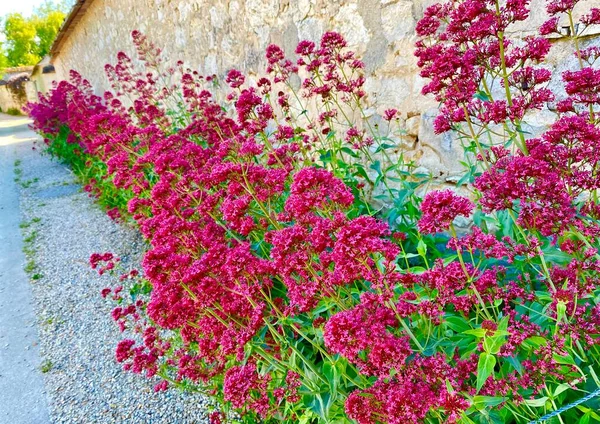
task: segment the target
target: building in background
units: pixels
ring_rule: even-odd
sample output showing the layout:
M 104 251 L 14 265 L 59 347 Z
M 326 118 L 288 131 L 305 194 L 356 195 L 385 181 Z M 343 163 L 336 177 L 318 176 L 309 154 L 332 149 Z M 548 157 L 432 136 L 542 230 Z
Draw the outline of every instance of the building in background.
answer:
M 57 78 L 54 65 L 50 64 L 50 57 L 46 56 L 37 64 L 32 69 L 30 78 L 32 83 L 33 87 L 37 93 L 46 93 L 52 88 L 52 84 Z

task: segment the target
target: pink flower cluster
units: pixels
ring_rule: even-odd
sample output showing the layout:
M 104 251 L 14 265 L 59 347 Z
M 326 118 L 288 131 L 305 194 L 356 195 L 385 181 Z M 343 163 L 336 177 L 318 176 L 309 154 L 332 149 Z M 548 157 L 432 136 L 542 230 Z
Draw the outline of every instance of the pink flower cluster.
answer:
M 457 216 L 469 217 L 474 207 L 471 201 L 467 198 L 455 195 L 451 190 L 444 190 L 442 191 L 433 191 L 428 193 L 425 197 L 421 206 L 422 216 L 418 224 L 421 232 L 426 234 L 440 232 L 448 230 Z
M 340 104 L 352 111 L 365 98 L 363 65 L 338 33 L 326 32 L 319 43 L 300 41 L 296 61 L 288 59 L 281 48 L 271 45 L 266 51 L 267 72 L 253 85 L 236 69 L 226 73 L 227 93 L 219 97 L 217 78 L 202 76 L 181 64 L 163 71 L 160 52 L 144 35 L 134 31 L 133 39 L 146 71 L 138 72 L 127 54 L 119 53 L 116 64 L 105 67 L 114 88 L 100 99 L 76 72 L 30 108 L 36 129 L 46 135 L 50 148 L 63 140 L 95 174 L 83 174 L 90 191 L 106 200 L 111 214 L 135 224 L 149 244 L 140 275 L 132 271 L 122 274 L 122 286 L 137 281 L 136 293 L 148 287 L 149 297 L 136 297 L 127 305 L 124 287 L 104 290 L 102 295 L 119 303 L 112 314 L 122 330 L 131 333 L 117 346 L 116 359 L 133 372 L 161 378 L 156 390 L 178 385 L 198 384 L 252 421 L 261 420 L 295 421 L 307 404 L 326 421 L 344 415 L 360 423 L 457 422 L 466 415 L 479 414 L 475 399 L 503 399 L 492 407 L 518 406 L 555 384 L 576 384 L 577 368 L 566 362 L 574 339 L 585 352 L 600 343 L 600 308 L 593 303 L 600 265 L 595 250 L 573 234 L 598 238 L 600 211 L 592 194 L 597 191 L 600 132 L 594 116 L 598 92 L 596 71 L 589 67 L 563 74 L 568 97 L 557 104 L 558 119 L 547 132 L 524 141 L 519 152 L 506 146 L 479 146 L 476 202 L 447 190 L 429 192 L 422 201 L 419 216 L 402 235 L 374 216 L 362 215 L 364 200 L 342 180 L 334 165 L 319 160 L 315 150 L 333 139 L 353 155 L 363 152 L 375 141 L 357 122 L 339 126 Z M 421 37 L 417 51 L 423 76 L 431 79 L 425 90 L 443 103 L 435 128 L 441 132 L 465 122 L 479 128 L 500 125 L 517 132 L 527 111 L 540 108 L 555 97 L 545 87 L 552 74 L 536 64 L 546 56 L 550 44 L 545 38 L 505 39 L 506 28 L 527 18 L 530 5 L 524 0 L 502 2 L 463 0 L 430 6 L 416 29 Z M 473 227 L 467 234 L 457 235 L 452 224 L 457 217 L 471 218 L 485 213 L 514 214 L 515 227 Z M 95 254 L 89 262 L 101 272 L 115 270 L 119 261 L 110 254 Z M 490 75 L 501 82 L 509 98 L 493 99 L 482 88 Z M 481 382 L 480 360 L 488 355 L 498 363 Z M 558 252 L 560 260 L 547 263 L 540 260 L 542 250 Z M 581 61 L 592 61 L 599 53 L 591 49 L 580 52 Z M 309 116 L 303 101 L 319 105 L 319 116 Z M 382 120 L 392 122 L 399 112 L 388 108 Z M 290 91 L 297 76 L 302 80 L 299 92 Z M 226 416 L 216 412 L 210 419 L 220 423 Z M 586 21 L 596 22 L 593 10 Z
M 434 94 L 436 99 L 442 103 L 435 125 L 436 132 L 449 131 L 455 124 L 469 122 L 476 125 L 497 124 L 507 120 L 520 121 L 528 111 L 539 109 L 554 99 L 552 92 L 545 87 L 551 76 L 550 72 L 536 65 L 546 57 L 550 47 L 549 41 L 541 37 L 527 37 L 522 40 L 506 39 L 505 31 L 512 25 L 526 20 L 529 15 L 529 1 L 462 0 L 457 2 L 436 3 L 426 9 L 424 18 L 419 21 L 416 30 L 420 37 L 415 54 L 418 58 L 422 76 L 431 80 L 423 89 L 423 94 Z M 498 79 L 510 95 L 504 99 L 492 99 L 489 92 L 482 96 L 482 88 L 489 77 Z M 509 74 L 503 74 L 502 68 L 515 70 Z
M 264 417 L 274 414 L 280 401 L 298 403 L 299 374 L 294 373 L 276 377 L 263 373 L 253 364 L 265 361 L 264 355 L 252 354 L 252 364 L 231 366 L 232 358 L 241 362 L 254 339 L 263 331 L 276 357 L 286 357 L 278 337 L 299 336 L 293 327 L 281 327 L 282 334 L 270 330 L 288 317 L 311 314 L 324 298 L 340 298 L 340 289 L 368 280 L 377 288 L 393 286 L 394 261 L 400 249 L 386 238 L 391 234 L 386 225 L 370 217 L 347 218 L 355 197 L 347 186 L 326 169 L 303 165 L 302 154 L 323 132 L 318 125 L 331 127 L 334 114 L 315 120 L 309 136 L 290 126 L 287 104 L 275 89 L 301 67 L 315 77 L 303 80 L 304 98 L 330 99 L 339 92 L 349 102 L 362 99 L 362 63 L 345 49 L 345 41 L 339 34 L 326 32 L 318 48 L 311 42 L 300 42 L 298 66 L 287 60 L 276 45 L 267 49 L 268 76 L 260 79 L 258 88 L 245 86 L 245 76 L 233 69 L 225 78 L 232 90 L 227 97 L 236 115 L 232 117 L 218 104 L 210 90 L 212 77 L 205 78 L 179 64 L 177 68 L 160 71 L 160 52 L 142 35 L 134 31 L 133 40 L 148 72 L 136 72 L 131 59 L 124 52 L 118 55 L 116 65 L 105 66 L 115 93 L 106 92 L 102 102 L 76 72 L 30 109 L 37 130 L 55 139 L 65 127 L 70 131 L 68 143 L 78 147 L 85 160 L 103 163 L 106 171 L 87 181 L 90 191 L 104 195 L 108 186 L 127 203 L 116 205 L 121 216 L 132 218 L 151 246 L 143 259 L 143 277 L 153 287 L 148 301 L 114 308 L 113 317 L 123 330 L 130 330 L 143 339 L 125 338 L 117 347 L 117 360 L 134 372 L 211 385 L 223 378 L 224 399 L 234 407 Z M 363 364 L 378 374 L 407 358 L 412 350 L 405 337 L 391 336 L 380 344 L 388 353 L 372 353 L 373 364 Z M 175 346 L 156 329 L 178 331 L 183 344 Z M 122 291 L 105 290 L 102 295 L 123 302 Z M 180 85 L 161 87 L 156 81 L 172 79 L 179 75 Z M 92 266 L 111 260 L 107 255 L 92 255 Z M 180 98 L 184 100 L 184 109 L 166 112 Z M 275 131 L 269 130 L 277 112 L 283 119 Z M 355 134 L 351 144 L 361 144 L 362 134 Z M 156 389 L 165 390 L 166 379 Z M 101 271 L 114 269 L 110 262 Z M 179 113 L 183 120 L 172 118 Z

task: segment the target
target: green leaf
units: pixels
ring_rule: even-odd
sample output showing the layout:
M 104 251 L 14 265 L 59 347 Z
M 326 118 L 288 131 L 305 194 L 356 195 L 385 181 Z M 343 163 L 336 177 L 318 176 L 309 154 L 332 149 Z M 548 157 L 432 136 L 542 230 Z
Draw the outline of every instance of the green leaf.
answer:
M 467 172 L 457 181 L 456 186 L 460 187 L 461 186 L 473 180 L 473 176 L 475 169 L 473 166 L 468 172 Z
M 563 301 L 559 301 L 556 306 L 557 312 L 557 323 L 558 323 L 562 322 L 565 318 L 566 314 L 566 303 Z
M 446 389 L 449 394 L 453 394 L 455 391 L 448 379 L 445 380 Z
M 397 146 L 395 145 L 383 143 L 379 145 L 375 151 L 375 153 L 378 153 L 383 150 L 394 148 Z
M 496 363 L 496 357 L 485 352 L 480 355 L 477 368 L 477 393 L 481 389 L 489 377 L 493 376 L 494 370 Z
M 473 342 L 469 344 L 464 348 L 462 353 L 461 354 L 461 359 L 465 359 L 469 358 L 473 354 L 478 352 L 479 350 L 479 342 L 477 341 L 473 341 Z
M 530 347 L 535 349 L 547 343 L 546 339 L 540 336 L 532 336 L 523 341 L 523 345 L 527 346 L 525 347 Z
M 571 389 L 571 385 L 564 383 L 556 387 L 556 388 L 553 393 L 553 397 L 555 397 L 567 390 Z
M 491 337 L 486 337 L 484 341 L 484 349 L 486 352 L 494 355 L 498 353 L 503 345 L 505 344 L 506 340 L 503 336 L 493 336 Z
M 340 150 L 345 153 L 355 158 L 359 158 L 359 155 L 353 150 L 347 147 L 342 147 Z
M 498 330 L 505 331 L 507 331 L 508 326 L 509 322 L 509 318 L 510 317 L 506 316 L 502 318 L 498 326 Z
M 568 254 L 550 245 L 543 249 L 542 250 L 546 262 L 562 264 L 566 264 L 570 261 L 572 257 Z
M 600 415 L 598 415 L 595 411 L 590 408 L 583 405 L 578 405 L 577 408 L 578 409 L 588 415 L 592 418 L 597 421 L 600 421 Z
M 331 403 L 331 397 L 330 393 L 318 393 L 314 394 L 308 394 L 303 396 L 303 401 L 304 405 L 320 417 L 324 422 L 328 422 L 329 410 Z
M 425 256 L 427 252 L 427 246 L 425 242 L 421 239 L 418 243 L 417 246 L 417 250 L 418 254 L 422 257 L 426 257 Z
M 496 406 L 500 404 L 505 401 L 506 401 L 506 397 L 481 396 L 479 395 L 473 397 L 473 404 L 478 410 L 482 410 L 486 407 L 491 407 Z
M 481 90 L 479 90 L 473 97 L 482 101 L 487 102 L 491 101 L 490 96 L 489 98 L 488 94 Z
M 506 357 L 505 359 L 521 376 L 523 373 L 523 367 L 517 357 Z
M 412 273 L 418 275 L 423 273 L 427 271 L 427 269 L 421 266 L 412 266 L 411 269 Z
M 549 398 L 546 396 L 540 398 L 536 399 L 527 399 L 523 401 L 523 403 L 529 406 L 534 407 L 544 407 Z
M 555 361 L 560 364 L 571 365 L 576 365 L 575 361 L 574 360 L 570 354 L 569 354 L 565 356 L 561 356 L 557 354 L 554 354 L 553 357 L 554 361 Z
M 320 159 L 323 163 L 327 164 L 331 162 L 332 157 L 332 153 L 331 150 L 327 150 L 322 154 L 320 155 Z
M 322 370 L 323 370 L 323 374 L 328 381 L 331 391 L 336 391 L 337 386 L 338 384 L 339 378 L 335 364 L 328 362 L 324 362 Z
M 356 171 L 355 175 L 361 176 L 363 178 L 369 182 L 372 183 L 372 182 L 363 166 L 361 164 L 357 164 L 355 165 Z
M 463 415 L 460 420 L 459 423 L 462 424 L 477 424 L 467 416 L 465 415 Z
M 444 258 L 443 264 L 444 262 L 444 266 L 446 266 L 448 265 L 455 260 L 458 256 L 459 255 L 451 255 Z
M 586 414 L 581 417 L 578 423 L 579 424 L 589 424 L 591 415 L 586 413 Z
M 381 165 L 380 161 L 374 161 L 369 167 L 377 172 L 377 173 L 380 177 L 382 175 L 381 166 Z
M 306 414 L 304 414 L 300 419 L 298 422 L 300 424 L 307 424 L 312 420 L 310 419 L 314 418 Z
M 478 329 L 471 329 L 463 332 L 464 334 L 473 335 L 479 338 L 483 338 L 486 334 L 487 331 L 486 330 L 481 328 L 476 328 Z
M 446 323 L 449 328 L 458 333 L 463 333 L 470 330 L 471 328 L 464 318 L 457 316 L 450 316 L 445 318 Z

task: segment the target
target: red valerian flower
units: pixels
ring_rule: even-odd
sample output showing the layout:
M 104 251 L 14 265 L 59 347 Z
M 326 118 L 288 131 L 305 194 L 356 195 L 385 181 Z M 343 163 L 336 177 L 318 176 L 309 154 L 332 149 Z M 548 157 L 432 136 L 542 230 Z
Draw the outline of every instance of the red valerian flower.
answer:
M 269 375 L 261 376 L 257 372 L 255 364 L 249 364 L 242 366 L 232 367 L 225 374 L 223 389 L 225 400 L 230 401 L 235 408 L 244 409 L 248 409 L 256 412 L 263 417 L 266 417 L 269 407 L 268 389 Z
M 558 27 L 559 17 L 553 17 L 541 25 L 539 31 L 540 35 L 548 35 L 554 33 L 559 33 L 558 31 Z
M 579 0 L 547 0 L 546 11 L 552 16 L 563 12 L 567 12 L 573 9 L 575 5 Z
M 422 216 L 418 223 L 419 230 L 427 234 L 442 232 L 449 229 L 455 218 L 459 216 L 469 217 L 474 207 L 472 202 L 468 198 L 456 195 L 451 189 L 429 192 L 425 197 L 421 206 Z
M 290 188 L 290 195 L 287 200 L 285 206 L 285 210 L 293 217 L 301 220 L 310 219 L 319 210 L 331 211 L 339 207 L 348 207 L 354 200 L 352 193 L 347 186 L 330 172 L 326 170 L 310 167 L 299 170 L 294 176 L 294 180 Z
M 245 79 L 245 78 L 241 72 L 237 70 L 233 69 L 228 72 L 228 73 L 225 80 L 230 86 L 232 88 L 239 88 L 244 83 Z
M 593 25 L 600 24 L 600 8 L 591 8 L 588 14 L 582 16 L 581 21 L 583 23 L 586 25 Z
M 332 352 L 340 354 L 359 367 L 363 373 L 383 377 L 388 376 L 391 370 L 398 370 L 403 368 L 406 360 L 412 353 L 408 337 L 403 335 L 397 336 L 387 328 L 396 328 L 400 325 L 391 308 L 383 306 L 379 297 L 368 293 L 363 295 L 361 304 L 351 310 L 341 312 L 331 317 L 325 325 L 324 334 L 325 344 Z
M 390 121 L 394 119 L 396 116 L 398 112 L 398 110 L 396 109 L 388 109 L 384 111 L 384 118 L 386 121 Z

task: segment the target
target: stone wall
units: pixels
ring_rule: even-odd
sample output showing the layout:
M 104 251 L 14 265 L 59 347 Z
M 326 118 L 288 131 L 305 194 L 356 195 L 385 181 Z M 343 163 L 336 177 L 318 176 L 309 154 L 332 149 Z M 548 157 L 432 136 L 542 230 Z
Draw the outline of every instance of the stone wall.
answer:
M 221 74 L 234 67 L 251 74 L 264 69 L 264 49 L 270 43 L 280 44 L 290 56 L 299 40 L 306 39 L 317 41 L 326 30 L 337 30 L 346 37 L 351 47 L 362 56 L 366 64 L 368 101 L 376 106 L 376 114 L 393 107 L 402 111 L 408 137 L 414 142 L 407 145 L 412 157 L 419 158 L 419 163 L 438 177 L 451 179 L 461 172 L 462 149 L 450 135 L 434 136 L 432 128 L 436 102 L 419 94 L 424 82 L 419 76 L 414 56 L 415 26 L 423 11 L 434 0 L 126 0 L 86 0 L 92 3 L 53 59 L 58 76 L 64 78 L 72 68 L 90 80 L 99 93 L 108 88 L 108 81 L 103 71 L 105 63 L 112 62 L 120 49 L 131 53 L 130 32 L 135 29 L 142 31 L 164 51 L 164 56 L 173 62 L 180 60 L 206 74 Z M 525 36 L 546 19 L 543 0 L 533 0 L 531 19 L 514 30 Z M 562 66 L 567 62 L 565 50 L 559 46 L 552 55 L 555 65 Z M 585 0 L 577 7 L 585 11 L 599 0 Z M 534 125 L 545 125 L 542 116 Z M 565 44 L 558 38 L 557 44 Z
M 21 109 L 22 105 L 18 102 L 17 102 L 12 93 L 6 86 L 0 86 L 0 111 L 4 112 L 4 113 L 10 109 Z
M 44 73 L 36 73 L 31 76 L 31 80 L 34 87 L 35 87 L 36 93 L 47 93 L 52 87 L 53 82 L 57 79 L 57 73 L 42 74 Z
M 24 83 L 23 91 L 23 95 L 17 94 L 7 85 L 0 85 L 0 109 L 3 113 L 11 109 L 16 109 L 22 112 L 28 101 L 37 101 L 37 93 L 34 85 L 32 81 L 28 81 Z

